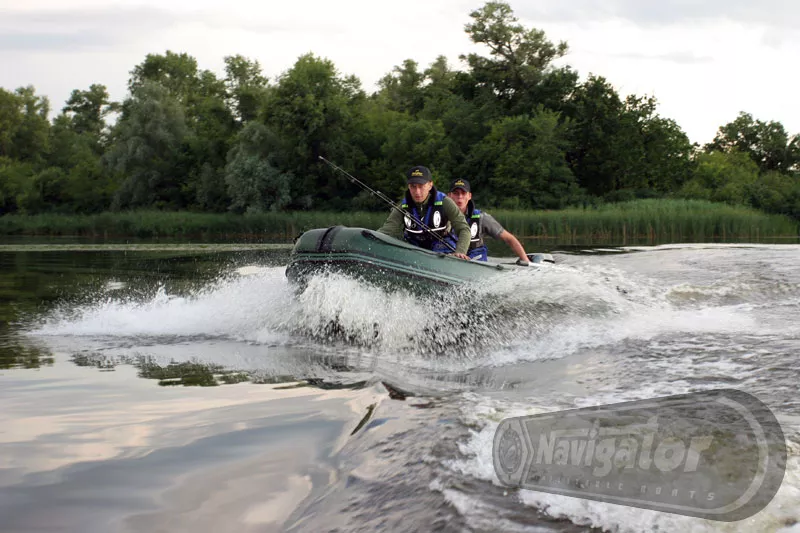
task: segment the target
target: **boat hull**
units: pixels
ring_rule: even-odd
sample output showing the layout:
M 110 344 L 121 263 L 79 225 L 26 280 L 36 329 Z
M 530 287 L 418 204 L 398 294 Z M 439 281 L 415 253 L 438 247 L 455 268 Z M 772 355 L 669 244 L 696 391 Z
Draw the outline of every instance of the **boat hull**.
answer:
M 457 259 L 449 255 L 425 250 L 369 229 L 336 226 L 311 230 L 301 235 L 296 242 L 286 272 L 289 281 L 303 288 L 312 276 L 327 273 L 337 273 L 373 284 L 423 291 L 484 280 L 497 276 L 509 267 L 503 265 Z

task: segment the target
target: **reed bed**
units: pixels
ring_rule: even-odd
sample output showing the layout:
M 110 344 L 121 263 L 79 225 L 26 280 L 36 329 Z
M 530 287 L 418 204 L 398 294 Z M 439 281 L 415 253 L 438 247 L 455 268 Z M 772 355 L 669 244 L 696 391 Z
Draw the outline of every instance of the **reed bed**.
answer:
M 291 242 L 299 233 L 312 228 L 340 225 L 359 227 L 378 227 L 387 216 L 383 213 L 356 212 L 352 213 L 317 212 L 284 212 L 249 214 L 243 215 L 181 212 L 137 211 L 133 212 L 109 212 L 92 215 L 68 215 L 46 214 L 28 216 L 22 215 L 7 215 L 0 217 L 0 235 L 41 235 L 64 236 L 116 237 L 127 236 L 143 238 L 154 237 L 172 237 L 195 238 L 223 237 L 247 240 L 266 240 L 276 242 Z
M 514 234 L 529 240 L 579 245 L 611 244 L 616 245 L 639 244 L 658 244 L 682 242 L 767 242 L 796 241 L 800 230 L 798 222 L 786 216 L 766 214 L 750 208 L 697 200 L 644 199 L 627 202 L 583 208 L 571 208 L 554 211 L 491 211 L 501 224 Z
M 657 244 L 679 242 L 766 242 L 797 241 L 799 229 L 797 221 L 785 216 L 766 214 L 750 208 L 693 200 L 642 199 L 634 201 L 583 208 L 579 207 L 555 211 L 543 210 L 488 210 L 511 232 L 523 239 L 554 244 L 596 245 Z M 61 215 L 53 214 L 0 216 L 0 235 L 88 236 L 105 238 L 129 236 L 141 238 L 172 237 L 199 239 L 222 238 L 247 241 L 292 242 L 297 235 L 308 229 L 338 225 L 355 227 L 378 228 L 388 216 L 386 212 L 352 212 L 346 213 L 307 211 L 248 214 L 243 215 L 182 212 L 138 211 L 134 212 L 109 212 L 92 215 Z

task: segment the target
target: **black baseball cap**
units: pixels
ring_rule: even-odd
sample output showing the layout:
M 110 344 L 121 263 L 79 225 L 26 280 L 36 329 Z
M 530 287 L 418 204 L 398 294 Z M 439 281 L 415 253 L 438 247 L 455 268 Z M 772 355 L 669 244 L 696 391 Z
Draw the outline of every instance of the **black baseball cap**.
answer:
M 462 189 L 466 192 L 471 192 L 469 180 L 459 178 L 453 181 L 450 187 L 450 192 L 458 188 Z
M 407 176 L 407 180 L 409 184 L 424 184 L 432 181 L 432 177 L 431 172 L 427 167 L 423 166 L 414 166 L 408 171 Z

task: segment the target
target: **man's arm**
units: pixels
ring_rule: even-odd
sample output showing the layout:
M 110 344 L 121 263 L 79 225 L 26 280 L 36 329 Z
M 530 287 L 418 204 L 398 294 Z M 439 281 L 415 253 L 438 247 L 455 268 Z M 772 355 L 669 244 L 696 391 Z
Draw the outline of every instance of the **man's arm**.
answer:
M 492 216 L 487 213 L 481 213 L 483 232 L 490 236 L 504 241 L 523 262 L 530 262 L 523 247 L 516 237 L 501 226 Z
M 456 246 L 456 254 L 466 254 L 469 248 L 470 240 L 471 236 L 469 227 L 463 214 L 453 200 L 446 196 L 443 200 L 443 209 L 451 225 L 452 229 L 456 234 L 458 238 L 458 242 Z
M 505 230 L 500 234 L 499 238 L 509 245 L 509 246 L 523 262 L 529 262 L 530 260 L 527 255 L 523 247 L 516 237 L 512 234 L 506 230 Z
M 403 239 L 404 227 L 403 214 L 398 210 L 392 209 L 389 216 L 383 225 L 376 231 L 398 239 Z

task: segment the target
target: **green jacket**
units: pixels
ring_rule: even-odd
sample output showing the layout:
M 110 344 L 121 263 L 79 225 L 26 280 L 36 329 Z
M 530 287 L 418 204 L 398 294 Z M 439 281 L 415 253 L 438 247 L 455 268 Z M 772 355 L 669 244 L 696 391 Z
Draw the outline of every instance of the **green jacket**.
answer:
M 453 200 L 448 197 L 444 197 L 442 204 L 442 208 L 451 226 L 452 230 L 458 237 L 458 242 L 456 248 L 457 253 L 466 254 L 470 243 L 470 230 L 465 218 Z M 393 209 L 383 226 L 376 231 L 402 240 L 405 228 L 404 223 L 404 216 L 400 210 Z M 427 198 L 421 203 L 417 204 L 418 211 L 422 211 L 429 198 Z

